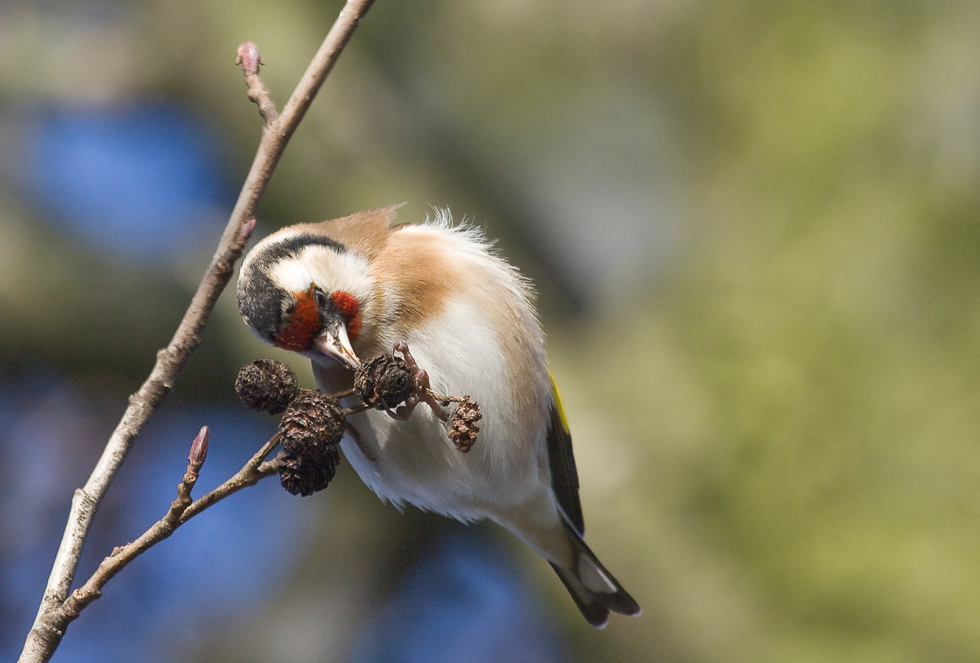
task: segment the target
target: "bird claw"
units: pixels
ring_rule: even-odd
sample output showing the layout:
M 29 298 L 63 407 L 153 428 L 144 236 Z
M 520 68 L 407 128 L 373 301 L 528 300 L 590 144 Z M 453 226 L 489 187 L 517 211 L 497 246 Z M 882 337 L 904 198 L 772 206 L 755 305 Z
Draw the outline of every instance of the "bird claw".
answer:
M 398 420 L 408 419 L 418 404 L 423 403 L 427 404 L 441 421 L 448 421 L 448 415 L 444 412 L 440 402 L 442 400 L 431 388 L 428 373 L 420 368 L 412 355 L 406 342 L 398 340 L 393 347 L 392 354 L 399 352 L 403 357 L 407 366 L 414 376 L 415 390 L 395 412 L 388 410 L 388 414 Z

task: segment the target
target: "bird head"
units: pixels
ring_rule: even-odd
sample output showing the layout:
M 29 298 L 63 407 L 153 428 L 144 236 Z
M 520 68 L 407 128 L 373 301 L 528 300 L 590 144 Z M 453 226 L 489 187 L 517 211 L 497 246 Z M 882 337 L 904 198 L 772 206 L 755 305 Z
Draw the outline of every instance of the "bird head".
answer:
M 254 247 L 243 262 L 237 288 L 238 306 L 243 319 L 259 338 L 275 346 L 302 354 L 325 366 L 334 361 L 355 369 L 361 364 L 352 347 L 363 328 L 362 310 L 372 288 L 368 262 L 339 242 L 321 234 L 288 228 L 267 237 Z

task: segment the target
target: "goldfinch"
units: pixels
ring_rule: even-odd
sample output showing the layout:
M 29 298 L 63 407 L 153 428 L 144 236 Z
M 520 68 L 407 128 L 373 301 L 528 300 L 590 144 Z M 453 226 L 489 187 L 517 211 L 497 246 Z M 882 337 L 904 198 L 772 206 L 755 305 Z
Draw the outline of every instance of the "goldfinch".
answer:
M 547 364 L 544 340 L 528 282 L 496 253 L 477 228 L 453 224 L 448 211 L 437 211 L 435 220 L 392 227 L 397 205 L 328 221 L 287 227 L 261 240 L 244 259 L 237 287 L 238 306 L 245 323 L 265 342 L 309 357 L 319 390 L 336 394 L 351 388 L 352 368 L 405 343 L 437 393 L 468 395 L 481 406 L 483 417 L 478 438 L 470 453 L 460 453 L 447 436 L 445 422 L 429 407 L 416 407 L 407 418 L 373 409 L 353 415 L 340 448 L 360 477 L 380 498 L 403 508 L 406 503 L 466 522 L 488 518 L 510 530 L 551 564 L 588 622 L 598 628 L 605 626 L 610 611 L 639 616 L 641 608 L 602 565 L 583 540 L 584 525 L 571 439 L 557 390 Z

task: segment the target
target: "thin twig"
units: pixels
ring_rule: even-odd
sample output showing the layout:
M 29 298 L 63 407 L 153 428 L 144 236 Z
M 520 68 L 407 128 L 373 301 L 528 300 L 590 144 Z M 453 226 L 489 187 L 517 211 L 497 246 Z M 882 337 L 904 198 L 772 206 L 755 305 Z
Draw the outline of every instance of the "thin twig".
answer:
M 203 462 L 209 433 L 206 425 L 194 440 L 187 469 L 177 489 L 177 498 L 172 502 L 167 514 L 131 543 L 114 549 L 82 587 L 76 589 L 60 607 L 45 615 L 45 624 L 48 628 L 62 632 L 87 606 L 100 597 L 105 584 L 138 557 L 152 547 L 168 538 L 189 519 L 225 498 L 244 488 L 255 484 L 261 479 L 278 471 L 278 461 L 263 462 L 278 442 L 278 434 L 268 441 L 262 448 L 238 473 L 198 500 L 192 501 L 190 495 Z M 194 449 L 203 443 L 205 450 L 202 454 L 195 455 Z
M 183 524 L 206 509 L 243 488 L 253 485 L 262 478 L 278 472 L 278 464 L 275 460 L 266 462 L 265 459 L 279 443 L 279 433 L 268 440 L 263 446 L 241 470 L 218 487 L 189 504 L 180 516 L 179 524 Z
M 241 65 L 248 89 L 248 98 L 258 105 L 259 112 L 267 124 L 276 122 L 279 116 L 270 93 L 259 76 L 260 65 L 264 65 L 256 45 L 251 42 L 246 42 L 239 46 L 236 57 L 235 64 Z
M 67 598 L 80 557 L 82 548 L 97 509 L 119 468 L 128 454 L 136 436 L 170 391 L 192 352 L 202 341 L 204 327 L 217 299 L 229 281 L 236 262 L 255 225 L 254 215 L 261 197 L 289 139 L 360 21 L 374 0 L 348 0 L 280 115 L 271 120 L 267 113 L 257 153 L 208 269 L 170 343 L 160 351 L 150 375 L 137 392 L 130 397 L 128 406 L 85 485 L 75 491 L 68 520 L 34 624 L 27 638 L 19 662 L 24 663 L 40 663 L 49 660 L 64 635 L 63 630 L 48 628 L 44 616 L 60 608 Z

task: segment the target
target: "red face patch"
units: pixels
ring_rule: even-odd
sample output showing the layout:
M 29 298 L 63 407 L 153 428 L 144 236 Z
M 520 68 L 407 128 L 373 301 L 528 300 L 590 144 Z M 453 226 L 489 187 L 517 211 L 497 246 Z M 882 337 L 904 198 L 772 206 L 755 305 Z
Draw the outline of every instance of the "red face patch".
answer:
M 357 337 L 362 326 L 362 322 L 359 310 L 360 306 L 359 302 L 356 297 L 344 291 L 335 291 L 331 296 L 331 301 L 338 312 L 345 320 L 348 336 L 351 342 Z
M 272 343 L 276 346 L 291 351 L 301 352 L 309 350 L 321 328 L 320 315 L 315 299 L 315 288 L 312 284 L 309 291 L 294 293 L 296 303 L 285 326 L 279 333 Z

